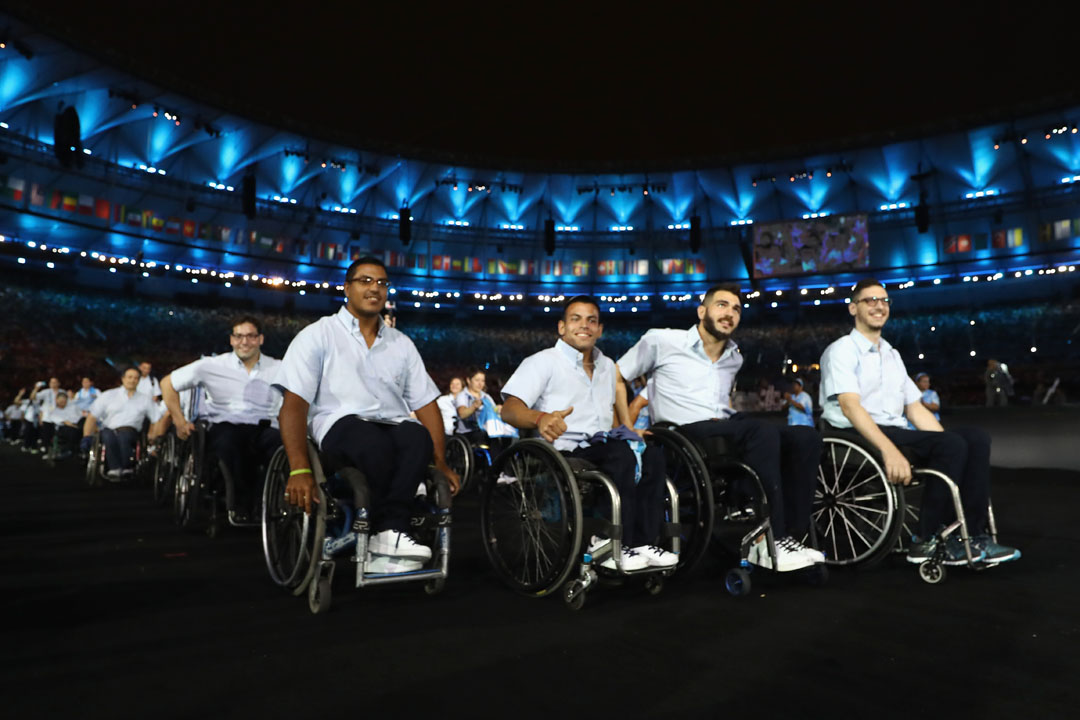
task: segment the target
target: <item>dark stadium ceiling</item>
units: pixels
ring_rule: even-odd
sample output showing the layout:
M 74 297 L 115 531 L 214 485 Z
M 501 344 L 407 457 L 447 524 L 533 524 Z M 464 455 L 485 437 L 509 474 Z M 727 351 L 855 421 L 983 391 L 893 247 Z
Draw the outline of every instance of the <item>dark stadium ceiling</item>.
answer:
M 527 169 L 644 171 L 719 164 L 865 144 L 1001 120 L 1074 102 L 1077 95 L 1070 30 L 1056 41 L 1054 28 L 1072 26 L 1061 5 L 1026 2 L 864 4 L 822 8 L 820 4 L 728 3 L 674 10 L 671 4 L 512 4 L 484 8 L 475 3 L 352 4 L 263 2 L 105 3 L 14 0 L 8 9 L 30 24 L 125 71 L 254 120 L 361 148 L 441 160 Z

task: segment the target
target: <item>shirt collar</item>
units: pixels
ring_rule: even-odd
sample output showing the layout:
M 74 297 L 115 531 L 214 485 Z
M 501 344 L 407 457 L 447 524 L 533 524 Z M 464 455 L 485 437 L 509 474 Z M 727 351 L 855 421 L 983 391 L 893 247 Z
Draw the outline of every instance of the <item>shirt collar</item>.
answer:
M 853 329 L 849 335 L 854 341 L 857 347 L 861 353 L 871 352 L 874 351 L 874 344 L 856 329 Z M 878 351 L 884 352 L 890 349 L 891 345 L 882 337 L 879 338 Z
M 556 341 L 555 348 L 560 354 L 577 367 L 584 367 L 583 363 L 584 357 L 582 353 L 571 346 L 560 338 Z M 592 353 L 592 360 L 595 368 L 598 361 L 602 354 L 598 347 L 594 347 Z
M 355 335 L 361 335 L 358 320 L 347 308 L 343 303 L 336 316 L 349 332 Z M 377 317 L 377 327 L 376 338 L 381 337 L 386 326 L 381 316 Z
M 698 347 L 702 349 L 702 353 L 704 353 L 703 346 L 703 342 L 697 325 L 693 325 L 687 332 L 685 338 L 686 347 Z M 724 350 L 718 361 L 728 356 L 736 350 L 738 346 L 734 340 L 729 338 L 725 344 Z

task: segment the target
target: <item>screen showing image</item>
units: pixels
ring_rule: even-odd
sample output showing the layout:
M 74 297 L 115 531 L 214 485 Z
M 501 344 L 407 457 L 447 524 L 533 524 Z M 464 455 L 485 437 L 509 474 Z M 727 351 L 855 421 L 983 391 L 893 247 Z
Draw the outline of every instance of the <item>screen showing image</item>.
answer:
M 838 215 L 808 220 L 793 220 L 754 225 L 754 278 L 764 278 L 788 275 L 859 270 L 869 266 L 867 215 Z

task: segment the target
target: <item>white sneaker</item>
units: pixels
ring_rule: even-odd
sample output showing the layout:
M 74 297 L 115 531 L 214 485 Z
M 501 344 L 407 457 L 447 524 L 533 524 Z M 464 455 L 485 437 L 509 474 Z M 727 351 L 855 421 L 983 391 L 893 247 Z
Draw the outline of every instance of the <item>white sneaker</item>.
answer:
M 789 536 L 775 540 L 776 552 L 776 567 L 773 568 L 772 559 L 769 554 L 766 540 L 760 541 L 751 546 L 748 561 L 753 564 L 768 569 L 774 569 L 778 572 L 789 572 L 812 566 L 815 562 L 811 558 L 794 547 L 794 542 Z
M 517 483 L 517 478 L 513 476 L 509 475 L 505 473 L 500 473 L 496 481 L 497 484 L 503 485 L 507 485 Z
M 632 571 L 644 569 L 650 565 L 645 558 L 634 549 L 624 547 L 620 550 L 622 555 L 621 561 L 622 571 Z M 616 566 L 613 554 L 601 563 L 601 567 L 611 570 L 615 570 Z
M 369 553 L 368 560 L 366 564 L 366 572 L 372 574 L 390 574 L 417 571 L 424 569 L 422 561 L 404 558 L 397 558 L 384 555 L 373 554 Z
M 590 539 L 587 552 L 591 555 L 595 556 L 601 553 L 605 548 L 609 547 L 611 542 L 609 538 L 593 535 Z
M 426 561 L 432 557 L 431 549 L 416 542 L 407 534 L 391 530 L 384 530 L 372 536 L 369 541 L 368 550 L 373 554 L 384 555 L 396 558 L 406 558 L 415 560 Z
M 789 538 L 794 548 L 810 558 L 816 563 L 825 563 L 825 555 L 821 551 L 805 545 L 793 538 Z
M 122 470 L 118 468 L 116 469 L 111 469 L 106 472 L 106 476 L 110 479 L 117 479 L 121 478 L 122 474 Z
M 632 549 L 644 558 L 649 566 L 658 567 L 673 567 L 678 564 L 679 558 L 678 554 L 666 550 L 656 545 L 643 545 Z

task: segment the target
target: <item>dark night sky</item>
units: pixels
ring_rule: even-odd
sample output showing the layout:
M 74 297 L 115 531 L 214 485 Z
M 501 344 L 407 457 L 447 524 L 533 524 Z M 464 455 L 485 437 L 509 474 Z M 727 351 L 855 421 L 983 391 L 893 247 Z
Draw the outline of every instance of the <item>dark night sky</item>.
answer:
M 557 169 L 613 167 L 630 171 L 794 154 L 812 147 L 829 148 L 951 126 L 962 127 L 1077 101 L 1072 19 L 1059 5 L 1030 2 L 863 4 L 823 10 L 800 4 L 756 3 L 752 7 L 672 10 L 671 3 L 566 5 L 505 3 L 489 10 L 476 3 L 348 5 L 214 2 L 152 3 L 9 2 L 18 16 L 117 65 L 249 117 L 369 148 L 452 159 Z

